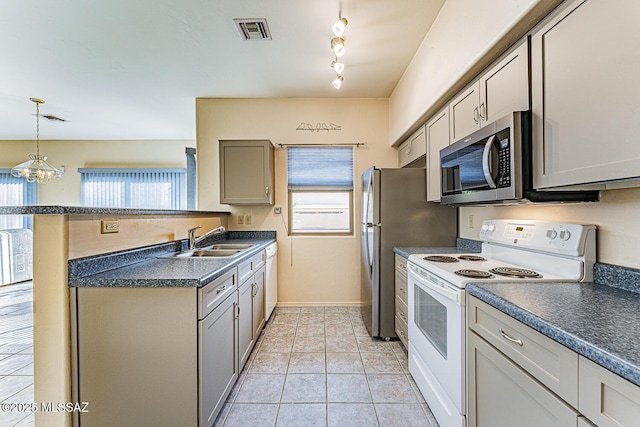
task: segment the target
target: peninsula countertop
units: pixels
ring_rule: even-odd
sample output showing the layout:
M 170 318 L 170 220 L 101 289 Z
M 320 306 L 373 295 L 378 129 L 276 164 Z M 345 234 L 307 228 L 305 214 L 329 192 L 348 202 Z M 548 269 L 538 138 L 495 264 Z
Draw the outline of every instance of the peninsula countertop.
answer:
M 143 248 L 118 254 L 101 256 L 69 261 L 69 269 L 68 286 L 73 287 L 202 287 L 264 250 L 270 244 L 276 241 L 275 236 L 268 236 L 266 232 L 253 237 L 225 239 L 215 241 L 215 243 L 251 244 L 255 245 L 235 256 L 227 257 L 188 257 L 184 258 L 168 257 L 172 253 L 177 251 L 175 246 L 168 244 L 162 245 L 152 248 Z
M 640 386 L 640 293 L 596 283 L 509 283 L 481 283 L 469 284 L 466 289 L 469 294 L 474 296 L 576 352 L 628 380 L 636 385 Z

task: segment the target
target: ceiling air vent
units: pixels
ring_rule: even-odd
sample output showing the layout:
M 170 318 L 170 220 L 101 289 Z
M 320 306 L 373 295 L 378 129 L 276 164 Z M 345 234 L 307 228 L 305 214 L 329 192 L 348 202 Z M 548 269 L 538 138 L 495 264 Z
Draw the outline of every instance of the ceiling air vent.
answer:
M 53 115 L 43 115 L 41 116 L 49 120 L 54 121 L 65 122 L 68 120 L 63 119 Z
M 266 19 L 262 18 L 256 19 L 239 19 L 235 18 L 234 22 L 243 40 L 251 41 L 260 40 L 271 40 L 271 36 L 269 30 Z

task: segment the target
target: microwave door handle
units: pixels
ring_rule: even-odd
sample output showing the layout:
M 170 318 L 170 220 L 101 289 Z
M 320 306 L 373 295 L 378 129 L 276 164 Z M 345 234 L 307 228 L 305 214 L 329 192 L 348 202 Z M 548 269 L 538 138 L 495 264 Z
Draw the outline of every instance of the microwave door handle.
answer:
M 492 175 L 491 154 L 493 147 L 493 143 L 497 135 L 492 135 L 488 140 L 485 145 L 483 152 L 482 165 L 484 176 L 490 188 L 496 188 L 496 184 L 494 179 Z

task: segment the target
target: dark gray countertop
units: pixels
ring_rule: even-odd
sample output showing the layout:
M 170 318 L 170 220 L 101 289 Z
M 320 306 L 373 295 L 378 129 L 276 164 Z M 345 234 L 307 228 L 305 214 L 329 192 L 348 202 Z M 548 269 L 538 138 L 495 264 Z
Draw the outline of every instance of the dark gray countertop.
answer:
M 481 251 L 481 242 L 479 241 L 461 238 L 456 238 L 456 247 L 429 247 L 425 246 L 419 247 L 394 247 L 394 252 L 402 257 L 407 258 L 413 254 L 437 254 L 460 253 L 477 253 Z
M 417 254 L 438 254 L 461 253 L 465 252 L 455 247 L 395 247 L 393 252 L 407 259 L 410 255 Z
M 487 283 L 471 284 L 466 287 L 467 292 L 505 313 L 635 384 L 640 386 L 640 293 L 625 290 L 602 284 L 588 283 L 510 283 Z
M 150 209 L 124 208 L 109 208 L 89 207 L 67 206 L 0 206 L 0 215 L 59 215 L 64 214 L 87 215 L 99 214 L 134 215 L 183 215 L 206 214 L 230 215 L 230 212 L 223 212 L 187 210 L 172 210 Z
M 223 274 L 233 269 L 240 263 L 254 256 L 275 241 L 275 237 L 265 237 L 261 236 L 253 238 L 236 238 L 216 241 L 215 243 L 248 243 L 257 245 L 243 252 L 239 255 L 226 258 L 205 257 L 193 258 L 169 258 L 165 257 L 172 251 L 161 253 L 152 253 L 148 249 L 134 250 L 123 255 L 131 254 L 133 262 L 92 274 L 92 269 L 99 265 L 104 265 L 110 263 L 109 255 L 94 257 L 87 262 L 82 260 L 70 260 L 68 284 L 71 287 L 200 287 L 204 286 Z M 167 244 L 158 246 L 167 247 Z M 123 257 L 122 253 L 116 256 Z M 83 261 L 89 266 L 82 264 Z

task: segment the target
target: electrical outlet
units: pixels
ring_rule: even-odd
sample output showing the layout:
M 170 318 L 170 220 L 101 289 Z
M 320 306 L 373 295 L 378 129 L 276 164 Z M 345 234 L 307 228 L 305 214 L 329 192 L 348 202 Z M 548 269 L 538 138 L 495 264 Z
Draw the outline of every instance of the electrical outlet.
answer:
M 119 221 L 117 220 L 101 220 L 101 234 L 118 233 L 119 233 Z
M 238 215 L 237 218 L 237 224 L 240 225 L 244 225 L 245 223 L 245 219 L 244 215 Z
M 474 227 L 474 216 L 473 214 L 469 214 L 468 217 L 468 228 L 473 229 Z
M 252 219 L 251 215 L 245 215 L 245 225 L 250 225 L 252 220 Z

